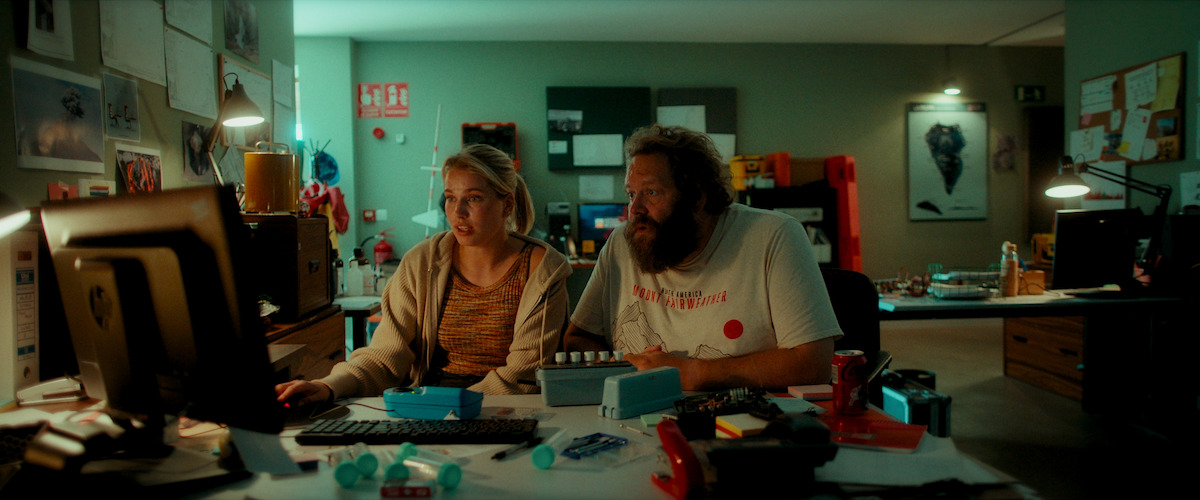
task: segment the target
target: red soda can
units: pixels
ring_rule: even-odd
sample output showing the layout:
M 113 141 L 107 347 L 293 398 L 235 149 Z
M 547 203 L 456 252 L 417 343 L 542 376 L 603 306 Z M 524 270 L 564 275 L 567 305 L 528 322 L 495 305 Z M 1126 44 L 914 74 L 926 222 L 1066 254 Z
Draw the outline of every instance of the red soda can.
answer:
M 833 405 L 836 413 L 852 415 L 865 413 L 867 408 L 868 390 L 864 372 L 867 359 L 864 352 L 860 350 L 841 350 L 834 353 L 832 372 Z

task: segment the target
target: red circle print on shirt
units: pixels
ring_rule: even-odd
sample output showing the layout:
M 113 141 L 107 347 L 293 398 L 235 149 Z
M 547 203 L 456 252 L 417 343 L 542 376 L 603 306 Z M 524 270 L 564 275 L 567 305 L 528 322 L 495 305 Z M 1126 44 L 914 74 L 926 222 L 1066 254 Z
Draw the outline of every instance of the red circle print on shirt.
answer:
M 724 324 L 724 335 L 730 339 L 738 339 L 743 334 L 744 330 L 743 324 L 740 321 L 736 320 L 730 320 Z

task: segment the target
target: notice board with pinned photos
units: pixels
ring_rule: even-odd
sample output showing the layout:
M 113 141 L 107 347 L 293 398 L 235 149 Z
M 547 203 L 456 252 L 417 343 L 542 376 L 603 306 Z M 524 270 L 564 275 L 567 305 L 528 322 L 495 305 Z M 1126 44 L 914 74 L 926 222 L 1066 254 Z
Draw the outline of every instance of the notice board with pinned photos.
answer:
M 1073 158 L 1082 155 L 1085 161 L 1124 161 L 1130 165 L 1175 161 L 1183 158 L 1184 141 L 1184 123 L 1183 100 L 1185 80 L 1184 53 L 1179 53 L 1081 81 L 1079 129 L 1071 133 L 1069 149 Z

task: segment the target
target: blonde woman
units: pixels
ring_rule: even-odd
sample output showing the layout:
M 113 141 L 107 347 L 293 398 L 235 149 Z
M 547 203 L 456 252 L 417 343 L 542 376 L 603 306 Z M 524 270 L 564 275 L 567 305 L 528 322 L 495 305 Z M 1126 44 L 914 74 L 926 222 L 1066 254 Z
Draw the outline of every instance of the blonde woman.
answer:
M 388 388 L 399 386 L 439 386 L 462 387 L 487 394 L 536 393 L 535 367 L 553 357 L 568 310 L 565 280 L 572 270 L 566 258 L 545 243 L 526 236 L 533 223 L 533 205 L 525 183 L 506 154 L 488 145 L 469 145 L 445 161 L 442 172 L 445 189 L 443 206 L 450 229 L 419 243 L 408 252 L 382 295 L 382 318 L 369 346 L 356 350 L 347 361 L 336 365 L 329 376 L 315 381 L 293 381 L 276 386 L 279 400 L 303 404 L 347 397 L 379 395 Z

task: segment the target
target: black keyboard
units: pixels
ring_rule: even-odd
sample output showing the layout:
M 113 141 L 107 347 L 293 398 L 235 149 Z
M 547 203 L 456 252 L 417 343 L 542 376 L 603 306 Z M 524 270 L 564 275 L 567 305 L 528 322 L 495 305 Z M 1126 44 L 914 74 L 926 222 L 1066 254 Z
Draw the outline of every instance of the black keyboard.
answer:
M 351 445 L 361 442 L 369 445 L 384 444 L 401 444 L 407 441 L 417 445 L 426 444 L 512 444 L 524 442 L 535 437 L 537 429 L 537 419 L 524 419 L 421 420 L 322 420 L 307 426 L 294 438 L 299 445 Z

